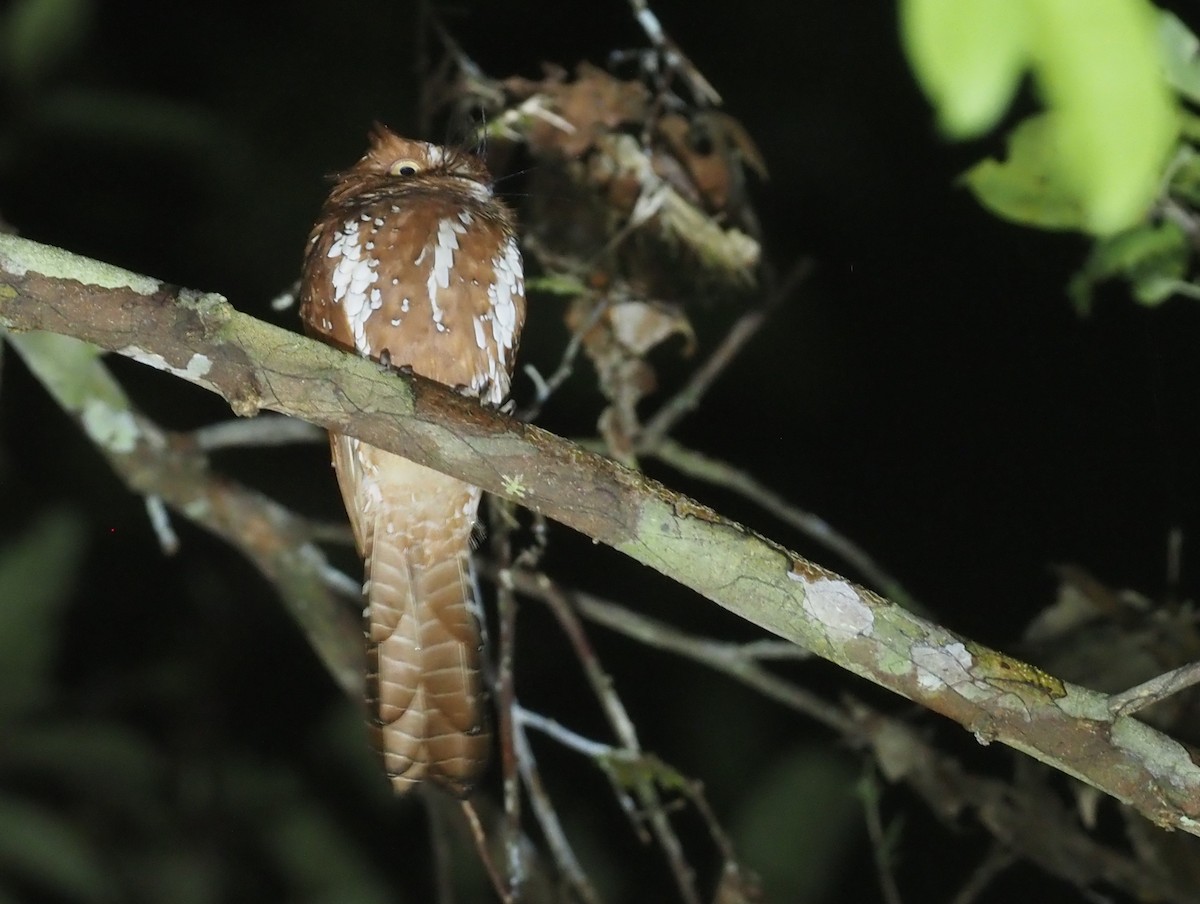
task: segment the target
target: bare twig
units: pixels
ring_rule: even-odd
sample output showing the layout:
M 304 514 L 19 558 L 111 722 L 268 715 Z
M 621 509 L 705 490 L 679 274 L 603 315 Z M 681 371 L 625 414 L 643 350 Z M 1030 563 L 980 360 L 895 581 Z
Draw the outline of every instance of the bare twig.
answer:
M 333 676 L 352 699 L 361 700 L 363 691 L 361 628 L 358 618 L 331 591 L 327 580 L 330 569 L 312 537 L 306 521 L 262 494 L 209 472 L 207 459 L 183 436 L 172 436 L 147 419 L 135 408 L 92 347 L 69 337 L 47 333 L 7 337 L 30 369 L 72 416 L 132 491 L 159 502 L 150 504 L 152 514 L 163 504 L 239 549 L 276 587 L 290 614 L 295 618 Z
M 523 594 L 546 601 L 550 592 L 562 595 L 587 618 L 654 648 L 675 653 L 731 676 L 764 695 L 843 734 L 856 734 L 855 722 L 837 707 L 767 671 L 758 662 L 757 643 L 739 644 L 698 637 L 614 603 L 580 591 L 566 591 L 556 587 L 544 576 L 515 570 L 511 575 L 515 586 Z M 811 658 L 811 653 L 792 645 L 793 659 Z
M 1115 715 L 1129 715 L 1165 699 L 1190 687 L 1200 684 L 1200 660 L 1177 668 L 1110 697 L 1109 702 L 1110 711 Z
M 684 474 L 730 489 L 755 503 L 785 523 L 826 547 L 856 569 L 865 581 L 893 600 L 911 611 L 920 612 L 924 611 L 898 580 L 881 566 L 864 550 L 817 515 L 794 505 L 747 473 L 727 463 L 682 446 L 670 439 L 663 439 L 653 449 L 650 454 Z
M 460 805 L 470 830 L 478 855 L 493 888 L 501 900 L 502 904 L 515 904 L 510 886 L 501 870 L 496 865 L 490 851 L 487 834 L 475 806 L 468 800 L 462 800 Z
M 868 834 L 870 839 L 874 863 L 884 901 L 888 904 L 903 904 L 903 899 L 896 881 L 893 866 L 892 840 L 888 838 L 888 831 L 884 825 L 880 805 L 882 793 L 875 774 L 872 770 L 864 778 L 865 786 L 861 795 Z
M 207 452 L 232 448 L 257 447 L 271 447 L 284 445 L 321 443 L 327 441 L 326 431 L 302 420 L 278 416 L 268 415 L 251 420 L 234 420 L 222 421 L 200 427 L 193 431 L 191 435 L 198 448 Z
M 519 419 L 528 422 L 535 420 L 550 397 L 572 373 L 584 338 L 610 307 L 609 297 L 605 295 L 594 304 L 587 318 L 573 333 L 564 349 L 560 362 L 555 371 L 548 378 L 544 378 L 529 364 L 523 369 L 535 384 L 536 390 L 535 398 L 531 404 L 516 415 Z
M 597 762 L 605 758 L 619 755 L 621 751 L 611 745 L 589 739 L 567 728 L 557 721 L 517 705 L 515 715 L 522 726 L 532 728 L 553 739 L 563 746 Z
M 603 669 L 578 619 L 566 599 L 547 579 L 543 586 L 542 599 L 549 607 L 570 641 L 594 693 L 619 740 L 625 756 L 640 757 L 642 753 L 635 727 L 608 676 Z M 641 803 L 653 834 L 666 855 L 682 897 L 691 904 L 699 904 L 693 872 L 685 857 L 679 840 L 665 813 L 656 786 L 644 777 L 639 777 L 633 788 Z M 624 789 L 612 781 L 618 800 L 627 801 Z
M 445 809 L 436 801 L 426 794 L 423 799 L 428 820 L 433 858 L 433 875 L 437 904 L 456 904 L 452 878 L 452 864 L 449 821 Z
M 499 739 L 503 780 L 504 836 L 503 840 L 506 853 L 509 888 L 519 897 L 523 878 L 520 846 L 521 836 L 521 809 L 520 780 L 515 746 L 514 713 L 516 706 L 514 661 L 516 638 L 516 620 L 518 604 L 510 583 L 502 579 L 496 583 L 499 630 L 496 676 L 496 692 L 499 717 Z M 493 558 L 503 576 L 511 566 L 512 558 L 511 530 L 507 522 L 511 517 L 506 503 L 490 507 L 491 543 Z
M 162 497 L 156 494 L 147 494 L 144 499 L 148 517 L 163 552 L 167 555 L 174 555 L 180 548 L 179 538 L 170 521 L 170 516 Z
M 636 451 L 643 453 L 654 453 L 657 447 L 682 418 L 697 408 L 705 393 L 765 323 L 773 311 L 796 291 L 814 269 L 811 259 L 805 258 L 798 262 L 762 305 L 743 314 L 704 363 L 694 372 L 688 382 L 647 421 L 638 437 Z
M 967 880 L 952 900 L 951 904 L 972 904 L 987 888 L 995 877 L 1014 863 L 1016 859 L 1013 853 L 1007 848 L 998 844 L 993 844 Z
M 532 809 L 557 865 L 572 889 L 585 904 L 600 904 L 600 898 L 581 866 L 568 840 L 542 781 L 535 756 L 526 736 L 524 726 L 517 720 L 515 739 L 517 758 Z
M 657 17 L 650 9 L 645 0 L 629 0 L 630 5 L 639 24 L 652 46 L 660 53 L 667 68 L 681 71 L 691 91 L 699 102 L 717 105 L 721 103 L 721 96 L 694 64 L 687 57 L 673 40 L 666 34 Z

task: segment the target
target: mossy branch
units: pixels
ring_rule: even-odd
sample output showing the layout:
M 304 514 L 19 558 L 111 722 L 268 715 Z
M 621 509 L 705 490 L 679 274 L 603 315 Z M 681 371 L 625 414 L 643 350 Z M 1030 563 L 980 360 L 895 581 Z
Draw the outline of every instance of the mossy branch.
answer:
M 738 615 L 843 667 L 962 724 L 982 742 L 1004 742 L 1131 805 L 1158 824 L 1200 835 L 1200 768 L 1185 746 L 1132 718 L 1113 715 L 1107 696 L 1065 683 L 1034 667 L 966 640 L 855 585 L 651 479 L 539 429 L 491 412 L 437 384 L 384 371 L 376 365 L 239 313 L 221 296 L 188 291 L 15 237 L 0 235 L 0 328 L 13 333 L 41 331 L 66 335 L 147 363 L 221 395 L 241 417 L 270 409 L 357 437 L 500 494 L 615 548 Z M 101 446 L 122 432 L 89 433 Z

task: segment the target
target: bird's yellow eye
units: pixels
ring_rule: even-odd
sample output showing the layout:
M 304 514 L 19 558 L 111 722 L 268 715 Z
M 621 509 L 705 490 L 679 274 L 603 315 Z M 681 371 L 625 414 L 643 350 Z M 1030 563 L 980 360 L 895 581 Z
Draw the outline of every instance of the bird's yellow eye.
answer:
M 422 170 L 422 166 L 420 162 L 416 160 L 406 158 L 398 160 L 391 165 L 389 169 L 390 174 L 397 176 L 414 176 Z

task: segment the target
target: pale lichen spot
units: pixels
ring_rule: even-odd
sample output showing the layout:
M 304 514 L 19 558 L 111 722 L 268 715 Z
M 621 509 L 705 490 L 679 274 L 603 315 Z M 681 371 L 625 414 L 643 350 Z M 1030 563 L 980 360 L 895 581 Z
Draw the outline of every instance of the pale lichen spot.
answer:
M 916 668 L 919 686 L 927 690 L 935 690 L 946 687 L 960 686 L 973 680 L 969 670 L 974 663 L 973 657 L 961 642 L 953 642 L 945 645 L 914 645 L 911 654 L 913 663 Z
M 117 352 L 150 367 L 167 372 L 193 383 L 208 385 L 204 379 L 212 368 L 212 361 L 208 356 L 198 353 L 193 353 L 183 368 L 172 365 L 160 354 L 146 351 L 137 346 L 126 346 Z
M 808 614 L 824 626 L 832 640 L 847 640 L 857 636 L 869 636 L 873 633 L 874 614 L 855 589 L 845 580 L 821 577 L 811 581 L 800 578 L 805 587 L 803 607 Z M 797 579 L 795 572 L 789 572 L 789 576 Z

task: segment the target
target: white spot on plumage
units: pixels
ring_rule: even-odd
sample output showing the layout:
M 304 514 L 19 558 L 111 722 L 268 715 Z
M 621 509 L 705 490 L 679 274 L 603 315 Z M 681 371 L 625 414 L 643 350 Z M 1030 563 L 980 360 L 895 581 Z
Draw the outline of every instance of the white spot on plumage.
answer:
M 394 318 L 390 320 L 391 326 L 396 327 L 400 326 L 401 322 L 401 318 Z
M 433 265 L 430 271 L 426 286 L 431 307 L 433 320 L 439 332 L 444 332 L 446 328 L 443 321 L 444 313 L 438 302 L 438 290 L 450 287 L 450 274 L 454 266 L 454 254 L 459 248 L 457 235 L 466 234 L 466 225 L 451 218 L 444 218 L 439 221 L 435 239 L 421 252 L 424 258 L 425 250 L 432 245 L 434 256 Z
M 486 338 L 482 319 L 478 317 L 473 319 L 474 331 L 477 344 L 481 350 L 486 350 Z
M 337 234 L 326 256 L 338 259 L 331 276 L 334 303 L 343 303 L 356 347 L 363 354 L 370 354 L 370 346 L 365 335 L 365 324 L 373 308 L 366 294 L 367 289 L 378 279 L 378 261 L 371 257 L 364 257 L 359 235 L 359 223 L 348 219 Z M 372 290 L 372 297 L 378 294 L 378 290 Z
M 512 350 L 515 342 L 517 310 L 516 299 L 524 296 L 523 272 L 520 252 L 515 239 L 510 238 L 492 262 L 494 275 L 494 280 L 487 290 L 491 301 L 492 331 L 500 366 L 506 370 L 507 352 Z

